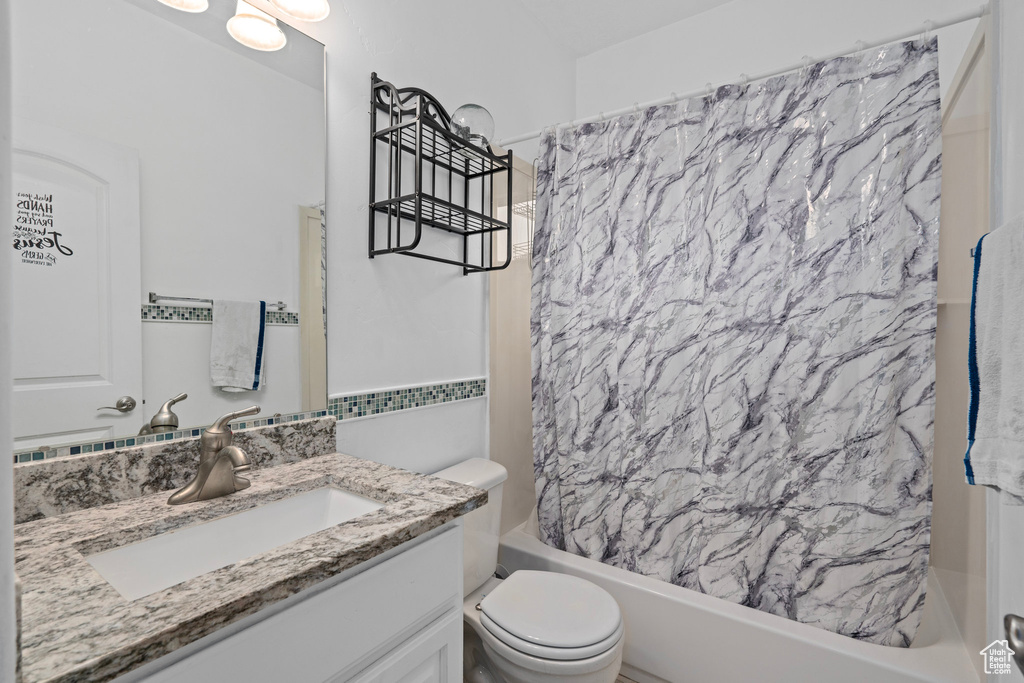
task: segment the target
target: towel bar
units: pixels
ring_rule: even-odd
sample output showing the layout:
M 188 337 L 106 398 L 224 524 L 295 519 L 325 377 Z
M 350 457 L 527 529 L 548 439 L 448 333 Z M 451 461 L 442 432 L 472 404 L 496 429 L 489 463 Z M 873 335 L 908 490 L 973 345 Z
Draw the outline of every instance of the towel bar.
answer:
M 158 295 L 154 292 L 149 292 L 149 303 L 153 304 L 159 301 L 183 301 L 205 303 L 213 305 L 213 300 L 211 299 L 188 297 L 178 297 Z M 267 302 L 267 306 L 271 308 L 275 308 L 279 310 L 286 310 L 287 305 L 281 301 L 274 303 Z

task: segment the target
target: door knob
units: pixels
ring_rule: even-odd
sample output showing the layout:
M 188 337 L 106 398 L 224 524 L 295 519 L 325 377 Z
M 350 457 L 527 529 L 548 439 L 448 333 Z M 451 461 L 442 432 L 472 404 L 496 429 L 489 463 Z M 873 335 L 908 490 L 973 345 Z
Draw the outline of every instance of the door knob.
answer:
M 101 407 L 96 410 L 103 410 L 107 409 L 116 410 L 122 413 L 127 413 L 133 411 L 137 404 L 136 401 L 132 396 L 123 396 L 119 398 L 114 406 Z
M 1006 614 L 1004 617 L 1004 626 L 1008 645 L 1014 652 L 1013 657 L 1019 669 L 1024 673 L 1024 618 L 1015 614 Z

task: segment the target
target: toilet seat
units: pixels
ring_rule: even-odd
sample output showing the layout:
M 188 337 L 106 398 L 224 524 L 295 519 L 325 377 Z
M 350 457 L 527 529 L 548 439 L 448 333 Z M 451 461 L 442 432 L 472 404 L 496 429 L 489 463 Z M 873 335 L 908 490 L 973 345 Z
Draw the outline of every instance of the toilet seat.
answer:
M 618 604 L 608 593 L 591 582 L 569 575 L 550 572 L 522 570 L 514 573 L 488 593 L 480 603 L 480 624 L 495 638 L 516 651 L 543 659 L 563 661 L 587 659 L 608 651 L 621 640 L 624 628 Z
M 607 638 L 597 643 L 587 646 L 576 648 L 562 648 L 537 645 L 519 638 L 497 626 L 486 614 L 480 614 L 480 622 L 487 631 L 501 642 L 519 652 L 542 659 L 560 661 L 571 661 L 591 658 L 601 654 L 613 648 L 622 637 L 624 628 L 621 622 L 616 630 Z

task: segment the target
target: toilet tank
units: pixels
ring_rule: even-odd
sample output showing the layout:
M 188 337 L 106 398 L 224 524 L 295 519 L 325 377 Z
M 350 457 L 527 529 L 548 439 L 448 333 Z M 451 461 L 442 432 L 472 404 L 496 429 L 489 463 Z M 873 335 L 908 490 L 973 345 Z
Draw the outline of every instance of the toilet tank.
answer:
M 464 516 L 464 596 L 473 592 L 495 573 L 497 565 L 502 499 L 502 486 L 507 477 L 507 470 L 499 463 L 479 458 L 473 458 L 437 472 L 433 476 L 488 491 L 488 503 Z

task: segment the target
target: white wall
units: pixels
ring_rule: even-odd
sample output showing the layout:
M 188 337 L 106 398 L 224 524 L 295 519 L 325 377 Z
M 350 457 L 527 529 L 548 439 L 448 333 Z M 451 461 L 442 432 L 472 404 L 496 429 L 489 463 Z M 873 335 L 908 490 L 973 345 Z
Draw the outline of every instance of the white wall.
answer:
M 21 0 L 12 3 L 15 115 L 138 149 L 140 156 L 142 302 L 146 292 L 205 298 L 282 301 L 299 310 L 298 205 L 315 205 L 323 199 L 323 93 L 209 41 L 122 0 Z M 170 397 L 186 391 L 190 398 L 174 408 L 184 426 L 208 424 L 223 413 L 258 402 L 267 414 L 301 411 L 301 377 L 299 370 L 299 327 L 268 327 L 266 350 L 267 384 L 260 392 L 227 394 L 211 387 L 209 375 L 210 324 L 144 323 L 143 327 L 144 407 L 136 411 L 138 428 Z
M 869 42 L 907 31 L 917 31 L 928 20 L 936 21 L 981 6 L 977 0 L 816 0 L 735 0 L 727 4 L 580 58 L 577 63 L 576 118 L 580 118 L 670 96 L 672 91 L 682 94 L 704 89 L 706 83 L 720 84 L 739 81 L 741 73 L 756 74 L 802 62 L 804 56 L 819 57 L 854 45 L 859 41 Z M 973 21 L 938 32 L 940 43 L 940 78 L 945 86 L 952 77 L 977 23 Z
M 574 58 L 548 38 L 516 4 L 473 0 L 350 0 L 332 3 L 332 14 L 321 24 L 297 26 L 327 45 L 328 140 L 327 211 L 328 233 L 328 392 L 334 395 L 487 376 L 487 277 L 478 275 L 463 276 L 459 268 L 393 255 L 367 258 L 367 210 L 369 131 L 369 80 L 371 71 L 400 87 L 419 86 L 436 96 L 450 112 L 467 101 L 486 106 L 495 118 L 497 138 L 572 117 Z M 342 421 L 338 426 L 340 448 L 357 456 L 404 464 L 425 471 L 448 464 L 459 456 L 448 439 L 437 439 L 436 434 L 458 434 L 461 454 L 486 455 L 486 413 L 458 405 L 463 401 L 423 410 L 416 418 L 398 412 L 363 421 Z M 430 421 L 432 431 L 423 431 L 411 422 Z
M 369 417 L 338 422 L 338 452 L 358 454 L 398 467 L 422 473 L 432 473 L 463 460 L 484 455 L 481 449 L 481 427 L 487 424 L 488 399 L 483 397 L 453 402 L 445 405 L 410 409 Z
M 0 467 L 0 683 L 13 683 L 16 659 L 13 554 L 13 469 L 9 465 Z M 10 425 L 11 398 L 10 359 L 10 321 L 6 312 L 10 310 L 10 259 L 0 258 L 0 445 L 0 452 L 9 453 L 12 440 Z M 11 95 L 9 87 L 0 87 L 0 216 L 10 216 L 11 179 L 10 156 L 11 145 L 10 124 Z M 7 0 L 0 0 L 0 84 L 9 83 L 10 65 L 10 39 Z

